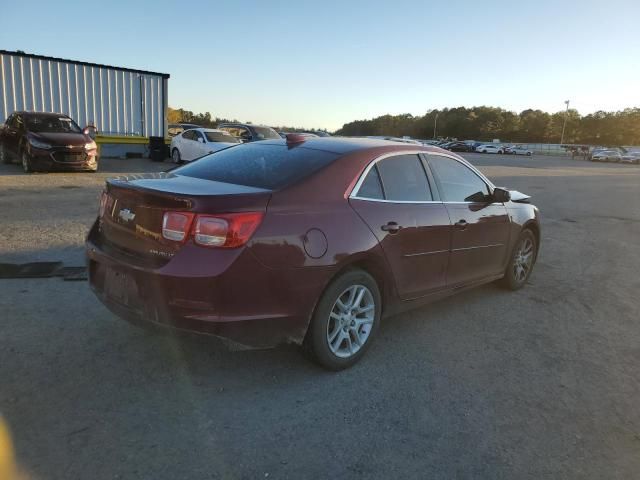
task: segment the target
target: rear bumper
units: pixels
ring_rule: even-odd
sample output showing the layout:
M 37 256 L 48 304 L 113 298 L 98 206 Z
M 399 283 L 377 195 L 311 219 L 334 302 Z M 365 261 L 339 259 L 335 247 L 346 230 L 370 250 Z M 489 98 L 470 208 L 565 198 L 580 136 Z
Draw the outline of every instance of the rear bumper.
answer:
M 315 304 L 332 273 L 326 269 L 310 268 L 286 269 L 271 269 L 261 264 L 248 249 L 244 248 L 234 252 L 200 248 L 194 245 L 186 245 L 164 267 L 152 268 L 135 265 L 103 247 L 97 239 L 97 223 L 87 238 L 86 249 L 90 285 L 97 298 L 116 315 L 134 324 L 149 322 L 167 327 L 218 336 L 249 347 L 262 348 L 285 343 L 302 344 Z

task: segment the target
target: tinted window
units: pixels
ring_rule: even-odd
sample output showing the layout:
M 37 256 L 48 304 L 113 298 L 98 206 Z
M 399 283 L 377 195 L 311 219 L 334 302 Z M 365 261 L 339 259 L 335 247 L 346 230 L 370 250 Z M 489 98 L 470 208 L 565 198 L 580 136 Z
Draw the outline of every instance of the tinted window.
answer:
M 384 195 L 381 184 L 378 171 L 375 165 L 369 172 L 363 183 L 361 185 L 358 191 L 357 196 L 362 198 L 377 199 L 384 199 Z
M 225 132 L 210 132 L 208 131 L 204 133 L 206 137 L 209 142 L 222 142 L 237 143 L 239 142 L 236 138 Z
M 489 189 L 486 183 L 474 172 L 466 166 L 459 162 L 445 157 L 429 156 L 429 163 L 433 170 L 439 182 L 440 190 L 444 201 L 449 202 L 470 202 L 474 201 L 481 202 L 486 201 L 489 194 Z
M 193 140 L 195 139 L 194 131 L 192 130 L 186 130 L 182 135 L 182 136 L 184 139 Z
M 231 135 L 238 138 L 247 139 L 245 140 L 251 139 L 251 136 L 247 129 L 243 127 L 228 126 L 224 127 L 219 127 L 219 129 L 227 132 Z
M 279 189 L 305 177 L 334 161 L 339 155 L 334 153 L 309 149 L 301 147 L 290 149 L 283 145 L 265 145 L 249 143 L 217 152 L 206 156 L 185 166 L 173 170 L 175 174 L 229 183 L 268 189 Z
M 418 156 L 414 154 L 410 155 L 401 155 L 389 157 L 380 161 L 376 164 L 386 199 L 393 201 L 427 201 L 432 200 L 432 198 L 425 171 Z
M 197 140 L 202 139 L 204 138 L 201 132 L 196 130 L 194 130 L 192 131 L 193 135 L 193 139 L 197 141 Z

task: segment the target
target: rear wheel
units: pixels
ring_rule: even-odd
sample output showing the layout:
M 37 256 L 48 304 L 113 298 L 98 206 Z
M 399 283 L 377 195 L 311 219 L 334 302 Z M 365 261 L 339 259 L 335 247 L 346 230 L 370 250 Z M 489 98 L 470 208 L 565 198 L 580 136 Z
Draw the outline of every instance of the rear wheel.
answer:
M 29 173 L 33 172 L 33 170 L 31 164 L 31 160 L 30 156 L 26 150 L 23 150 L 21 156 L 21 161 L 23 169 L 25 173 Z
M 173 163 L 179 164 L 181 161 L 181 156 L 179 150 L 176 148 L 174 148 L 172 152 L 172 159 Z
M 503 278 L 501 282 L 503 286 L 511 290 L 517 290 L 523 287 L 531 274 L 537 255 L 536 237 L 530 229 L 523 230 L 516 244 Z
M 375 280 L 363 270 L 352 270 L 343 274 L 333 281 L 323 294 L 315 310 L 305 341 L 305 346 L 315 361 L 325 368 L 335 371 L 350 367 L 363 356 L 373 339 L 379 326 L 381 313 L 381 296 Z

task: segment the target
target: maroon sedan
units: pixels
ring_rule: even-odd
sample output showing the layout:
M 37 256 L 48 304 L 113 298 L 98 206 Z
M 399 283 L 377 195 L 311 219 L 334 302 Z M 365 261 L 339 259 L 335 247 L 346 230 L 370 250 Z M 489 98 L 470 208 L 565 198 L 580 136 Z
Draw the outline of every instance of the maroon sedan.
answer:
M 5 163 L 19 162 L 26 173 L 37 171 L 68 170 L 96 171 L 98 167 L 98 156 L 97 145 L 89 135 L 88 131 L 84 131 L 68 116 L 58 113 L 36 112 L 25 112 L 21 111 L 12 113 L 0 128 L 0 162 Z
M 132 176 L 108 181 L 102 197 L 99 216 L 86 239 L 91 286 L 102 302 L 116 314 L 134 323 L 153 323 L 220 336 L 249 346 L 262 347 L 288 342 L 304 345 L 319 363 L 330 369 L 342 369 L 358 361 L 371 343 L 383 317 L 499 278 L 506 287 L 516 290 L 525 284 L 535 263 L 540 239 L 538 211 L 523 194 L 498 188 L 461 157 L 441 149 L 369 139 L 309 138 L 292 134 L 285 140 L 269 140 L 228 148 L 166 173 Z

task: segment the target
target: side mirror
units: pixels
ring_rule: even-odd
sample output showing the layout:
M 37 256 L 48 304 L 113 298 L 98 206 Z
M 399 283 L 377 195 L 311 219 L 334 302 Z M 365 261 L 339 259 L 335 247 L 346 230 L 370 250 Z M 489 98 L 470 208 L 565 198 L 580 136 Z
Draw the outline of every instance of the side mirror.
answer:
M 204 138 L 200 137 L 199 136 L 198 141 L 201 143 L 205 143 L 205 142 Z
M 510 201 L 511 197 L 511 195 L 509 191 L 503 188 L 499 187 L 495 187 L 495 188 L 492 195 L 492 201 L 502 203 Z
M 85 126 L 83 130 L 82 129 L 83 134 L 90 136 L 92 139 L 96 139 L 95 138 L 98 133 L 98 131 L 96 127 L 92 125 L 88 125 L 86 126 Z

